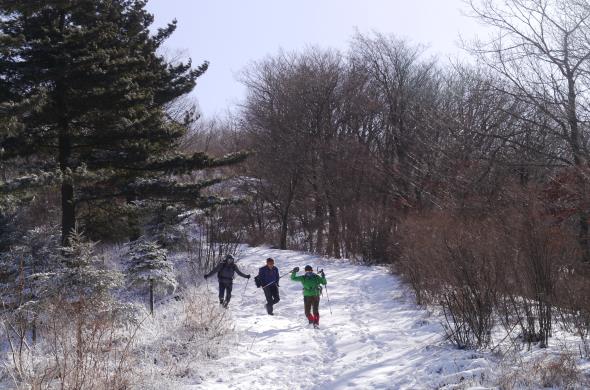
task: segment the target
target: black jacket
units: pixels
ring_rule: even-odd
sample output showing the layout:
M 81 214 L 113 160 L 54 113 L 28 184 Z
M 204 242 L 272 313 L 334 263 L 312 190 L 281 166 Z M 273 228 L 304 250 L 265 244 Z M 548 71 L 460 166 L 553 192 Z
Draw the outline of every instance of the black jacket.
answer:
M 236 273 L 243 278 L 247 278 L 248 276 L 240 271 L 238 267 L 235 263 L 229 264 L 224 261 L 215 267 L 211 272 L 206 275 L 206 277 L 209 277 L 216 273 L 220 281 L 232 281 L 234 277 L 234 273 Z

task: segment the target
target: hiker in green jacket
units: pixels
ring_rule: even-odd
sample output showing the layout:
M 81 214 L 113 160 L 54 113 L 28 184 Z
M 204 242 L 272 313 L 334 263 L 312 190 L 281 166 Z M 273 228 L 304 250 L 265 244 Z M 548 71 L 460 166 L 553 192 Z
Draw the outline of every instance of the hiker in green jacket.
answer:
M 305 314 L 309 321 L 309 324 L 313 324 L 315 328 L 319 327 L 319 321 L 320 317 L 319 312 L 319 306 L 322 284 L 326 286 L 327 282 L 323 269 L 319 275 L 314 273 L 313 269 L 310 265 L 306 265 L 304 269 L 305 270 L 305 274 L 301 276 L 297 276 L 297 272 L 299 272 L 299 267 L 294 268 L 291 273 L 291 280 L 300 282 L 303 284 L 304 306 Z

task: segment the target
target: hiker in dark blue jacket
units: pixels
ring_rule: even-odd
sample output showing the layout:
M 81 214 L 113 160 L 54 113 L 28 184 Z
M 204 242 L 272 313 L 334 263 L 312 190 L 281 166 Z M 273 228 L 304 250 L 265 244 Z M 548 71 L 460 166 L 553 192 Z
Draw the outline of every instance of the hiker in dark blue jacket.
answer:
M 217 273 L 219 284 L 219 298 L 220 304 L 227 308 L 230 301 L 233 285 L 234 273 L 237 273 L 241 277 L 249 279 L 251 275 L 243 274 L 235 263 L 233 256 L 227 255 L 223 261 L 208 274 L 204 275 L 205 279 Z
M 263 287 L 264 293 L 267 301 L 266 306 L 267 313 L 270 315 L 273 315 L 273 305 L 280 301 L 279 292 L 279 270 L 274 265 L 274 260 L 271 258 L 267 258 L 265 267 L 260 267 L 258 277 L 260 279 L 261 287 Z

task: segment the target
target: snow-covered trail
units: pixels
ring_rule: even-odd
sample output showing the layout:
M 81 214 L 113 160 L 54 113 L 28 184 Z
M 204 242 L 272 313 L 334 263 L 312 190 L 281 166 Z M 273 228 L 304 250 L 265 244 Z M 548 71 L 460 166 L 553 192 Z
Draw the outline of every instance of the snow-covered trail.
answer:
M 255 275 L 267 257 L 273 257 L 281 274 L 297 266 L 302 269 L 307 264 L 325 269 L 332 310 L 330 314 L 325 292 L 320 305 L 320 331 L 310 328 L 303 313 L 302 286 L 286 277 L 280 283 L 281 300 L 275 307 L 275 316 L 269 316 L 265 313 L 263 292 L 256 288 L 252 278 L 243 297 L 245 279 L 238 277 L 234 285 L 234 295 L 229 309 L 234 320 L 239 337 L 237 345 L 231 347 L 229 355 L 211 363 L 203 373 L 204 383 L 185 387 L 191 389 L 417 389 L 469 387 L 472 378 L 476 384 L 488 373 L 488 363 L 472 352 L 455 350 L 442 343 L 440 322 L 415 305 L 400 280 L 380 267 L 369 267 L 353 265 L 345 261 L 327 261 L 319 257 L 292 251 L 283 251 L 264 248 L 245 248 L 238 263 L 242 271 Z M 212 299 L 216 299 L 217 290 L 215 281 L 209 285 Z

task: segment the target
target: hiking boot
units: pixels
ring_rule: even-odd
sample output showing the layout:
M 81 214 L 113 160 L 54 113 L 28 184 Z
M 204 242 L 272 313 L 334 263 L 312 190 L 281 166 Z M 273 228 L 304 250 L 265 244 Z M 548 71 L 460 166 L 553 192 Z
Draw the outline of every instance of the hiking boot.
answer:
M 271 315 L 273 315 L 273 309 L 272 304 L 271 306 L 268 302 L 265 306 L 268 314 Z
M 225 308 L 227 308 L 229 304 L 229 301 L 226 301 L 222 303 L 222 306 Z

